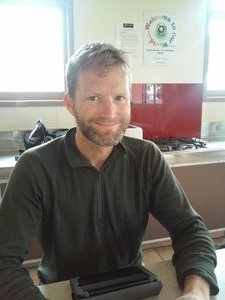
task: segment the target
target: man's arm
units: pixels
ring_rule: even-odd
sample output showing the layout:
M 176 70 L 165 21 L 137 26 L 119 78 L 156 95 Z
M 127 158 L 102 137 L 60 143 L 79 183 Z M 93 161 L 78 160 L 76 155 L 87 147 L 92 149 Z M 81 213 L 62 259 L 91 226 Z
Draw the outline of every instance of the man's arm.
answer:
M 190 275 L 186 277 L 184 283 L 184 288 L 183 295 L 186 296 L 196 296 L 198 300 L 209 300 L 210 298 L 210 288 L 208 282 L 206 281 L 201 277 L 197 275 Z
M 41 293 L 39 289 L 33 283 L 26 270 L 23 269 L 20 264 L 16 263 L 16 260 L 11 258 L 6 259 L 0 258 L 0 299 L 9 300 L 44 300 L 45 298 Z
M 178 282 L 180 287 L 185 290 L 185 293 L 193 289 L 199 290 L 200 281 L 196 279 L 200 277 L 210 285 L 210 294 L 214 295 L 218 293 L 218 287 L 214 270 L 216 263 L 215 247 L 208 231 L 202 219 L 194 210 L 189 203 L 185 194 L 177 180 L 162 155 L 158 153 L 152 165 L 153 183 L 153 189 L 151 194 L 150 211 L 168 231 L 172 240 L 172 245 L 174 250 L 173 263 L 176 269 Z M 186 278 L 193 278 L 190 281 Z M 194 275 L 199 277 L 189 277 Z
M 21 170 L 25 170 L 21 159 L 19 160 L 12 174 L 9 182 L 6 188 L 0 208 L 0 299 L 9 300 L 41 300 L 45 299 L 37 287 L 33 283 L 27 272 L 22 266 L 23 260 L 27 253 L 32 240 L 34 236 L 39 230 L 42 218 L 40 206 L 35 195 L 35 190 L 31 187 L 36 185 L 32 182 L 32 176 L 28 174 L 25 176 Z

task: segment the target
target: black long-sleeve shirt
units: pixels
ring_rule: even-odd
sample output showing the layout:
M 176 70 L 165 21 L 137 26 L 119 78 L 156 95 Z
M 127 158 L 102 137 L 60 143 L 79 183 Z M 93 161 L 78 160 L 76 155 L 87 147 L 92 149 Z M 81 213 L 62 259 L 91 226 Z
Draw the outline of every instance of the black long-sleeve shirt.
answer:
M 21 265 L 34 236 L 38 236 L 44 254 L 38 271 L 40 279 L 44 284 L 68 279 L 78 275 L 82 275 L 105 271 L 133 264 L 141 264 L 140 246 L 148 223 L 149 213 L 155 216 L 168 231 L 172 239 L 174 250 L 173 262 L 177 271 L 178 281 L 182 288 L 186 274 L 197 274 L 203 277 L 210 283 L 211 293 L 216 294 L 218 290 L 214 270 L 216 259 L 213 243 L 201 218 L 190 205 L 183 191 L 157 147 L 151 142 L 124 137 L 121 143 L 114 147 L 111 155 L 98 171 L 85 159 L 76 147 L 74 140 L 74 129 L 70 129 L 65 136 L 26 151 L 19 159 L 12 173 L 4 195 L 0 210 L 0 298 L 6 300 L 30 299 L 35 300 L 43 298 L 38 288 L 34 286 Z

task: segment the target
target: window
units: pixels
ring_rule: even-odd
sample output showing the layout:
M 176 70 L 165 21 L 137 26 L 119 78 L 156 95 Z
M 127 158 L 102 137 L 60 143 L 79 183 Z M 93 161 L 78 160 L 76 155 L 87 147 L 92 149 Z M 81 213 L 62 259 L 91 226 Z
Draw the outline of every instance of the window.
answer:
M 72 11 L 72 0 L 45 0 L 33 1 L 35 0 L 9 1 L 1 1 L 0 8 L 0 34 L 1 38 L 0 57 L 0 104 L 5 105 L 25 105 L 51 103 L 61 103 L 65 89 L 64 72 L 65 63 L 73 51 L 73 34 Z
M 225 35 L 224 31 L 225 25 L 225 0 L 210 0 L 210 9 L 208 27 L 208 61 L 206 81 L 206 99 L 210 101 L 225 101 L 225 77 L 224 73 L 225 67 Z

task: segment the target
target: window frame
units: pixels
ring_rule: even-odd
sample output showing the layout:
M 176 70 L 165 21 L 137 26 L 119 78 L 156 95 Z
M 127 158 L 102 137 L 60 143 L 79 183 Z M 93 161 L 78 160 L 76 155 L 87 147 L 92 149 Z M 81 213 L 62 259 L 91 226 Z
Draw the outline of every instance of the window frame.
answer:
M 213 17 L 213 15 L 218 15 L 218 12 L 213 12 L 210 7 L 210 0 L 208 2 L 207 22 L 206 23 L 206 35 L 205 50 L 204 69 L 203 74 L 204 72 L 203 80 L 204 96 L 203 101 L 206 102 L 225 102 L 225 90 L 207 90 L 207 77 L 209 58 L 209 46 L 210 42 L 209 33 L 209 27 L 210 21 Z M 225 13 L 223 13 L 224 14 L 225 16 Z
M 64 66 L 68 59 L 74 51 L 74 33 L 73 10 L 73 0 L 3 0 L 1 4 L 35 4 L 43 6 L 59 7 L 63 12 L 63 21 L 64 43 Z M 59 106 L 63 105 L 63 98 L 64 92 L 0 92 L 0 107 L 7 107 L 30 106 Z

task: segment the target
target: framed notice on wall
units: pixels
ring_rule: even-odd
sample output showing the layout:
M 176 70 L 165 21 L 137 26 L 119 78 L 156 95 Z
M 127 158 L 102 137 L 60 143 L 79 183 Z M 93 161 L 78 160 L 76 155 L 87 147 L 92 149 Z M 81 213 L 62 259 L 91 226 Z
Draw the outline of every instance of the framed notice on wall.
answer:
M 116 46 L 128 52 L 132 58 L 132 59 L 136 61 L 140 60 L 141 46 L 141 29 L 142 31 L 141 23 L 125 22 L 118 22 L 117 24 L 116 37 Z
M 144 15 L 144 65 L 170 65 L 174 64 L 175 53 L 176 43 L 176 36 L 177 36 L 176 32 L 177 28 L 176 27 L 175 15 L 167 13 L 153 13 L 145 10 Z

